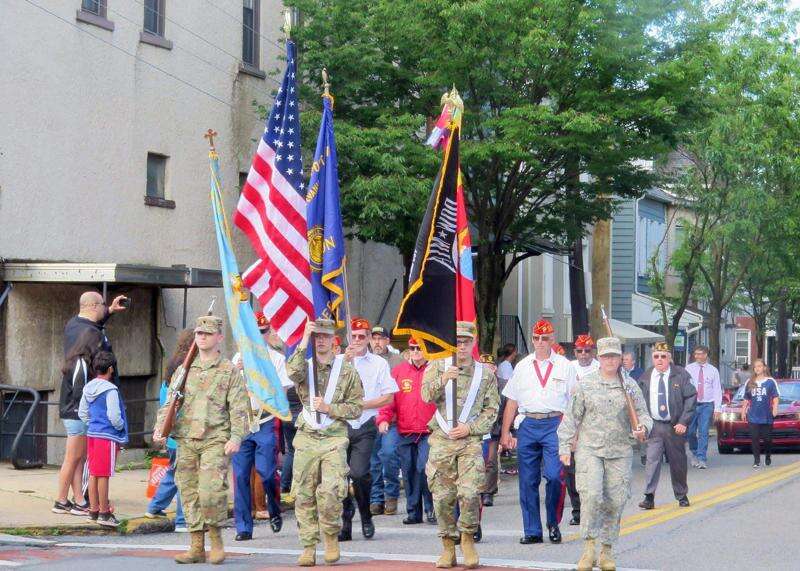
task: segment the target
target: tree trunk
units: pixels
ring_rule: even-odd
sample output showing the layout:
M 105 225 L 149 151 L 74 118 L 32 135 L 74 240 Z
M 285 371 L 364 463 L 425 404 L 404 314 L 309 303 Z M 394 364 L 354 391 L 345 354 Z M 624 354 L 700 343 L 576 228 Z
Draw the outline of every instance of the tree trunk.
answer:
M 777 356 L 774 373 L 777 378 L 789 378 L 789 353 L 788 355 L 789 343 L 788 318 L 787 305 L 785 299 L 780 299 L 777 305 L 776 340 L 776 352 Z
M 581 236 L 574 241 L 569 257 L 569 279 L 572 331 L 574 337 L 589 332 L 589 319 L 585 286 L 583 258 L 583 242 Z
M 480 247 L 476 261 L 476 308 L 478 325 L 479 345 L 482 353 L 493 353 L 496 343 L 496 337 L 499 333 L 497 328 L 499 304 L 505 282 L 504 276 L 505 270 L 505 255 L 483 251 Z
M 610 262 L 611 240 L 611 222 L 607 220 L 599 220 L 595 223 L 593 234 L 592 279 L 592 291 L 593 297 L 590 315 L 591 333 L 596 337 L 605 337 L 607 333 L 601 315 L 601 306 L 605 306 L 610 317 Z
M 720 331 L 722 319 L 722 313 L 723 309 L 720 305 L 719 300 L 712 298 L 710 305 L 710 313 L 708 321 L 709 331 L 709 359 L 713 365 L 719 368 L 720 358 Z M 687 338 L 686 343 L 687 357 L 689 349 Z

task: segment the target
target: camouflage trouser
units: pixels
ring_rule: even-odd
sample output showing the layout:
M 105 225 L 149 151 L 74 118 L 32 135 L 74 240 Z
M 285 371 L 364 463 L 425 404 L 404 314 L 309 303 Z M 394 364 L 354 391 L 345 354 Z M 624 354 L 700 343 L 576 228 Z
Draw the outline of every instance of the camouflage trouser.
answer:
M 229 460 L 224 453 L 224 446 L 228 439 L 180 439 L 177 454 L 175 480 L 179 490 L 187 525 L 189 531 L 201 531 L 207 526 L 220 527 L 228 518 L 228 487 L 227 476 Z
M 477 531 L 479 520 L 480 501 L 479 492 L 485 484 L 485 467 L 482 452 L 482 441 L 474 435 L 463 439 L 450 440 L 439 431 L 435 431 L 429 438 L 430 449 L 426 471 L 429 487 L 432 495 L 439 528 L 438 537 L 458 538 L 458 531 L 471 534 Z M 457 532 L 455 510 L 457 500 L 460 508 Z
M 585 539 L 600 539 L 601 543 L 610 545 L 618 538 L 622 512 L 626 503 L 630 496 L 632 467 L 632 457 L 612 458 L 605 458 L 579 451 L 575 453 L 576 473 L 576 484 L 581 500 L 580 518 L 581 522 L 581 536 Z
M 298 526 L 300 543 L 305 547 L 316 545 L 320 540 L 319 531 L 321 527 L 323 534 L 338 534 L 341 529 L 342 502 L 348 494 L 348 479 L 349 470 L 346 459 L 348 440 L 346 436 L 321 436 L 313 431 L 301 428 L 296 434 L 293 442 L 295 450 L 293 464 L 292 490 L 295 495 L 295 514 Z

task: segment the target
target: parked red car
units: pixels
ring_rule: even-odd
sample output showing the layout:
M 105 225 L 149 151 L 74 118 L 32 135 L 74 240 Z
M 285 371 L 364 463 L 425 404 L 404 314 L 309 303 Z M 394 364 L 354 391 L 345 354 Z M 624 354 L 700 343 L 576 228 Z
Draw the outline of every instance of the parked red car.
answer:
M 773 448 L 795 448 L 800 450 L 800 380 L 777 380 L 780 395 L 778 413 L 773 426 Z M 718 451 L 722 454 L 732 453 L 735 448 L 749 451 L 751 442 L 749 426 L 746 420 L 742 418 L 742 403 L 746 386 L 741 386 L 733 396 L 731 402 L 723 404 L 720 420 L 715 423 L 717 434 Z

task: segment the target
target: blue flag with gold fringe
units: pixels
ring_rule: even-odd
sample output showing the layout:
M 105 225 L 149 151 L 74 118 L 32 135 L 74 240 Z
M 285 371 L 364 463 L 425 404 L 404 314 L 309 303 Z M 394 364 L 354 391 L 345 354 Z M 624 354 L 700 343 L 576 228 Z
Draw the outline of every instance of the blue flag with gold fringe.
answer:
M 287 398 L 276 370 L 269 356 L 268 348 L 259 330 L 252 306 L 249 299 L 249 293 L 243 286 L 236 259 L 231 246 L 231 234 L 221 196 L 221 181 L 219 171 L 219 157 L 213 149 L 209 154 L 211 175 L 211 194 L 216 234 L 219 250 L 221 271 L 228 317 L 233 336 L 241 354 L 248 391 L 263 409 L 283 420 L 291 420 Z
M 337 157 L 333 124 L 332 97 L 327 95 L 323 97 L 323 112 L 306 199 L 307 203 L 307 223 L 310 265 L 315 317 L 322 317 L 334 320 L 340 328 L 346 320 L 345 287 L 344 276 L 346 256 L 340 209 Z

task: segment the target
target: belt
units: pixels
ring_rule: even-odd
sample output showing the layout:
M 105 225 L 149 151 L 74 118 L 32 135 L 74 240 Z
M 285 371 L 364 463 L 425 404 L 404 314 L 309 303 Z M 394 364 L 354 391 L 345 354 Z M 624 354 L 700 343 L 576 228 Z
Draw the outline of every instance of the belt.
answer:
M 564 414 L 562 412 L 555 412 L 541 413 L 523 413 L 526 417 L 538 420 L 560 417 Z

